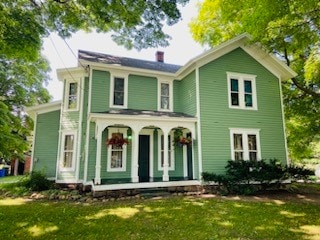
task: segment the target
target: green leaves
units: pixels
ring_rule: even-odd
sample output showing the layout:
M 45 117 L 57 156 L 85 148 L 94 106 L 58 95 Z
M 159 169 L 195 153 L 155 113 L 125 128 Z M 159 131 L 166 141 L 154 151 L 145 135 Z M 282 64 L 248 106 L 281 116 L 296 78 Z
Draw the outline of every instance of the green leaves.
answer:
M 278 0 L 241 0 L 237 1 L 227 0 L 206 0 L 201 4 L 198 17 L 190 25 L 194 38 L 202 44 L 207 44 L 213 46 L 244 32 L 248 32 L 253 37 L 253 41 L 261 42 L 270 52 L 274 53 L 296 72 L 298 76 L 290 81 L 283 83 L 283 88 L 286 116 L 289 126 L 288 137 L 291 156 L 299 158 L 308 157 L 316 153 L 310 151 L 311 142 L 318 141 L 320 134 L 320 93 L 319 89 L 320 85 L 320 53 L 319 49 L 320 35 L 320 4 L 318 0 L 307 0 L 309 1 L 295 0 L 286 1 Z M 296 124 L 291 124 L 291 119 Z M 301 132 L 301 126 L 303 126 L 303 132 Z M 294 136 L 291 134 L 299 134 Z M 301 154 L 296 154 L 300 151 Z

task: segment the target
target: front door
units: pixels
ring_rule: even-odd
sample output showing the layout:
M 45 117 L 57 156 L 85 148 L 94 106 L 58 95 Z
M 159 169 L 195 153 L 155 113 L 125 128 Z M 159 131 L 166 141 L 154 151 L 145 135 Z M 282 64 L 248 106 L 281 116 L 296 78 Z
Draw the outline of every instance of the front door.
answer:
M 139 178 L 139 182 L 149 182 L 150 175 L 149 171 L 150 161 L 149 157 L 150 155 L 150 136 L 148 135 L 139 135 L 139 156 L 138 163 L 139 167 L 138 172 Z
M 192 155 L 192 147 L 191 145 L 187 145 L 187 163 L 188 175 L 188 179 L 191 180 L 193 179 L 193 170 Z M 187 137 L 191 137 L 191 134 L 189 133 L 188 132 Z

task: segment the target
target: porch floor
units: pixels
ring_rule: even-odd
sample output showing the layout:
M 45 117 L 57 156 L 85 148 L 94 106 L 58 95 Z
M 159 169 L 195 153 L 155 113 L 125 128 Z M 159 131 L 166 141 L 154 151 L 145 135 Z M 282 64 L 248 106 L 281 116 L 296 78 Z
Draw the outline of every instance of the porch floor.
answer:
M 118 184 L 128 183 L 132 183 L 130 178 L 118 178 L 116 179 L 101 179 L 101 185 Z M 169 177 L 169 181 L 182 181 L 193 180 L 184 177 Z M 162 177 L 157 177 L 155 178 L 151 178 L 153 179 L 147 182 L 161 182 L 163 181 Z M 143 182 L 138 182 L 141 183 Z

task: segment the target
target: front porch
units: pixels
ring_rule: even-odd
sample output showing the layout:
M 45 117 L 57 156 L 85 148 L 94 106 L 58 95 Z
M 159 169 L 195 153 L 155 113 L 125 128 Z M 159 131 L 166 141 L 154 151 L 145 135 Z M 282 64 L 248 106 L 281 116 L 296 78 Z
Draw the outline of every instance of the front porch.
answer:
M 184 137 L 196 140 L 195 127 L 197 119 L 189 116 L 169 113 L 159 116 L 150 111 L 146 112 L 142 111 L 134 115 L 121 111 L 121 113 L 106 113 L 92 114 L 90 120 L 95 123 L 96 154 L 95 155 L 95 175 L 89 178 L 85 178 L 87 183 L 93 179 L 91 184 L 93 191 L 101 191 L 125 189 L 153 188 L 181 186 L 193 186 L 200 185 L 198 165 L 198 159 L 194 150 L 198 148 L 194 140 L 189 145 L 178 146 L 174 146 L 173 139 L 175 131 L 180 130 Z M 121 146 L 107 145 L 111 137 L 116 135 L 125 138 L 127 143 Z

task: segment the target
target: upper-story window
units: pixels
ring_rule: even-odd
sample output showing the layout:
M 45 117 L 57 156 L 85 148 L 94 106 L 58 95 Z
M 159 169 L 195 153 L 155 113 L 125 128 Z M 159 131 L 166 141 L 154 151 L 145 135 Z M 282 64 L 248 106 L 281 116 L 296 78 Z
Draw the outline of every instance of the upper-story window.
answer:
M 110 95 L 110 99 L 111 107 L 115 107 L 126 108 L 127 106 L 127 78 L 123 76 L 113 76 L 110 89 L 111 90 Z
M 173 97 L 172 94 L 172 83 L 170 82 L 164 81 L 166 82 L 160 81 L 159 80 L 159 84 L 158 89 L 159 87 L 158 94 L 159 98 L 158 103 L 158 109 L 161 111 L 172 111 Z
M 227 73 L 228 77 L 228 90 L 229 106 L 230 108 L 247 109 L 256 110 L 257 108 L 256 86 L 255 81 L 256 76 L 252 75 L 241 74 L 235 73 Z
M 261 159 L 259 130 L 255 129 L 230 129 L 231 148 L 232 160 L 259 160 Z
M 78 109 L 79 95 L 79 90 L 78 83 L 76 82 L 67 82 L 66 100 L 66 109 L 69 110 L 76 110 Z

